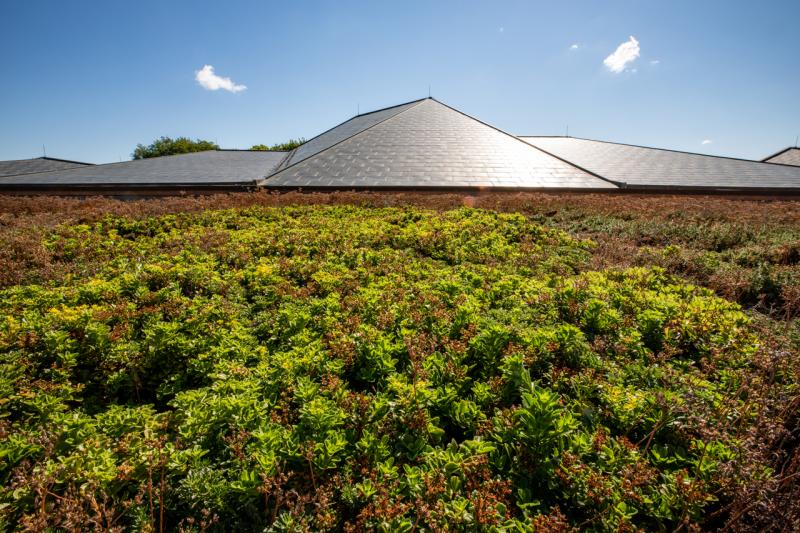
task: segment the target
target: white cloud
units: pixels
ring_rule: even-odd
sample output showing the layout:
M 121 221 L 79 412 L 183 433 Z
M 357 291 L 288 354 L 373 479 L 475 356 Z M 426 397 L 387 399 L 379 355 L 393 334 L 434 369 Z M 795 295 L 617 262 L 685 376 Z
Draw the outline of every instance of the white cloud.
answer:
M 623 72 L 627 66 L 636 60 L 640 55 L 640 48 L 639 43 L 632 35 L 629 40 L 619 45 L 615 51 L 604 60 L 604 64 L 611 72 L 618 73 Z
M 576 50 L 580 48 L 580 45 L 577 43 L 575 43 L 570 46 L 570 50 Z
M 248 87 L 247 86 L 234 83 L 230 78 L 218 76 L 214 72 L 214 67 L 210 65 L 204 65 L 201 69 L 195 72 L 195 79 L 204 89 L 215 91 L 221 89 L 234 93 L 237 93 L 243 91 Z
M 652 65 L 656 65 L 660 64 L 660 60 L 656 60 L 651 60 L 650 63 Z
M 713 141 L 709 139 L 705 139 L 700 143 L 703 145 L 707 145 L 712 144 Z

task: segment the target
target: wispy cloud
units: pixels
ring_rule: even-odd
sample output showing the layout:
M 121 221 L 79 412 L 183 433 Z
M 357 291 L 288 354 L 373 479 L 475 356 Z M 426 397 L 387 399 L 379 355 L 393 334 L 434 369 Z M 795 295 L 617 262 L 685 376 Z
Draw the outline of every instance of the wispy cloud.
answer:
M 615 51 L 607 57 L 604 61 L 605 66 L 612 72 L 617 73 L 623 72 L 629 64 L 633 63 L 640 55 L 640 48 L 639 43 L 632 35 L 629 40 L 619 45 Z
M 708 145 L 712 144 L 713 141 L 710 139 L 704 139 L 701 143 L 701 145 Z
M 660 60 L 657 59 L 649 61 L 650 65 L 656 65 L 660 64 Z
M 502 33 L 504 32 L 504 27 L 502 26 L 500 27 L 499 28 L 499 32 Z
M 570 46 L 570 50 L 576 50 L 580 48 L 580 45 L 577 43 L 575 43 Z
M 195 72 L 195 78 L 199 85 L 208 90 L 215 91 L 221 89 L 234 93 L 244 91 L 247 87 L 244 85 L 234 83 L 230 78 L 218 76 L 214 72 L 214 67 L 210 65 L 204 65 L 201 69 Z

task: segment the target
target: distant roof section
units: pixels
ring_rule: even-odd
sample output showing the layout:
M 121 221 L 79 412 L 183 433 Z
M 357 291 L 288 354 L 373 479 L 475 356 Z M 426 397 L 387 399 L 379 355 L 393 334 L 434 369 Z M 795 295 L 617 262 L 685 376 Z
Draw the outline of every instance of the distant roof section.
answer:
M 800 166 L 800 148 L 796 147 L 789 147 L 764 159 L 764 162 L 781 164 L 785 165 Z
M 86 163 L 47 157 L 40 157 L 29 159 L 0 161 L 0 177 L 19 175 L 60 170 L 90 166 L 90 163 Z
M 732 191 L 783 190 L 800 188 L 800 168 L 739 159 L 713 156 L 567 137 L 525 137 L 520 138 L 543 150 L 614 182 L 625 188 L 648 189 L 683 189 Z
M 615 189 L 615 185 L 541 151 L 514 137 L 432 99 L 428 98 L 352 119 L 299 147 L 288 157 L 286 166 L 262 182 L 265 187 L 288 188 L 441 188 L 445 187 L 468 188 L 573 189 Z
M 0 188 L 28 186 L 41 187 L 76 186 L 112 186 L 116 185 L 135 186 L 178 186 L 251 185 L 257 180 L 273 171 L 288 152 L 262 151 L 214 150 L 208 151 L 98 165 L 18 176 L 12 176 L 0 179 Z

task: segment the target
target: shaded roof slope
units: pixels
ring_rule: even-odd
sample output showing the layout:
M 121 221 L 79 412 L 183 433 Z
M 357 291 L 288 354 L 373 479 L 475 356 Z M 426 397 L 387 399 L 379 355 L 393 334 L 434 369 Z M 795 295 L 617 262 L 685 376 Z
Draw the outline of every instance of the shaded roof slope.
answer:
M 451 108 L 433 99 L 429 98 L 400 106 L 400 110 L 389 115 L 367 127 L 353 127 L 353 119 L 327 132 L 328 141 L 322 149 L 303 150 L 302 145 L 288 158 L 289 164 L 261 183 L 266 187 L 341 188 L 403 188 L 474 187 L 584 189 L 614 189 L 614 185 L 539 150 L 516 138 Z
M 0 161 L 0 177 L 10 176 L 52 171 L 89 166 L 93 164 L 46 157 L 41 157 L 29 159 Z
M 743 190 L 765 190 L 800 189 L 800 168 L 770 164 L 754 161 L 697 154 L 567 137 L 526 137 L 519 137 L 539 148 L 628 188 Z
M 794 147 L 789 147 L 763 160 L 764 162 L 773 163 L 796 166 L 800 166 L 800 148 Z
M 224 185 L 251 184 L 273 171 L 288 152 L 221 150 L 200 152 L 129 161 L 3 178 L 0 182 L 0 187 L 27 186 L 45 187 L 50 186 L 91 186 L 136 185 L 151 186 Z

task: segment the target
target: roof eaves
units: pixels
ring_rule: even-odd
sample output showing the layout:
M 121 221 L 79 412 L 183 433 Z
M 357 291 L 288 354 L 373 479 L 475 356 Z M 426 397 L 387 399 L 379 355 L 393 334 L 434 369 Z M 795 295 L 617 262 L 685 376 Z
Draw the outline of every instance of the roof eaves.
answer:
M 230 188 L 253 187 L 258 186 L 258 180 L 250 179 L 239 181 L 205 182 L 194 183 L 190 182 L 167 182 L 163 183 L 141 182 L 71 183 L 4 183 L 0 180 L 0 191 L 7 190 L 43 190 L 68 188 L 77 190 L 92 189 L 99 189 L 110 190 L 124 188 L 153 189 L 175 189 L 198 188 Z

